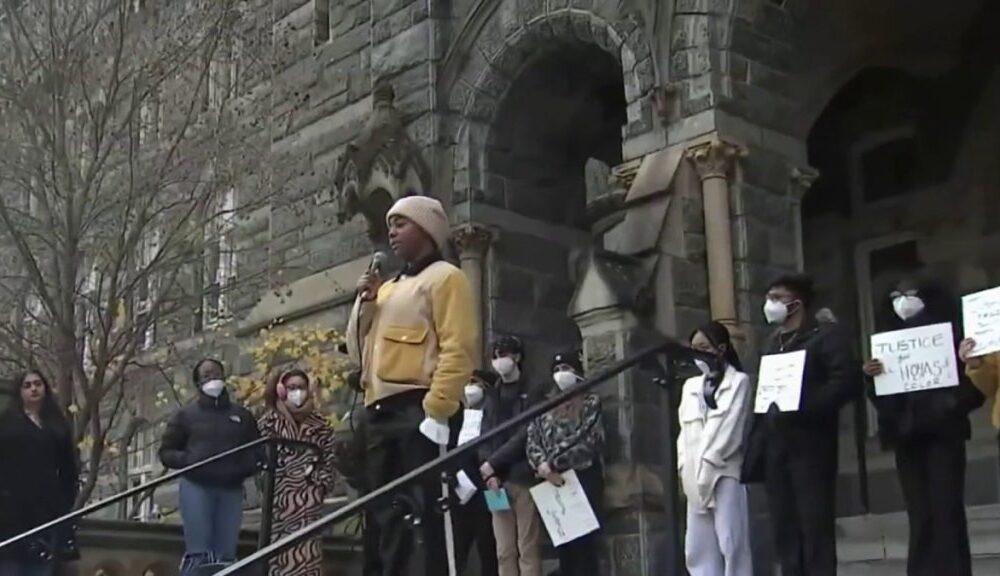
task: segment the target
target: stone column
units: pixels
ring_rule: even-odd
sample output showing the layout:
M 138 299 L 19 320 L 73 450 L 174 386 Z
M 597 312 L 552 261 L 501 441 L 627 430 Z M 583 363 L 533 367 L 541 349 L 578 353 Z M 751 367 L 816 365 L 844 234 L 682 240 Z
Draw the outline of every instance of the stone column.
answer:
M 480 225 L 470 223 L 462 225 L 453 231 L 453 238 L 458 249 L 461 266 L 471 286 L 475 307 L 479 316 L 480 337 L 485 329 L 484 298 L 483 261 L 494 238 L 492 231 Z M 482 358 L 476 357 L 477 368 L 481 368 L 480 363 Z M 482 341 L 477 348 L 483 350 Z
M 714 140 L 704 144 L 697 145 L 688 150 L 686 156 L 693 164 L 702 182 L 710 306 L 712 317 L 726 325 L 735 333 L 739 327 L 736 300 L 736 286 L 733 256 L 732 226 L 729 178 L 737 159 L 745 156 L 747 152 L 743 148 L 725 141 Z
M 796 167 L 791 170 L 788 189 L 795 237 L 796 249 L 797 269 L 800 273 L 805 270 L 804 257 L 803 234 L 802 202 L 805 195 L 819 176 L 819 172 L 811 167 Z

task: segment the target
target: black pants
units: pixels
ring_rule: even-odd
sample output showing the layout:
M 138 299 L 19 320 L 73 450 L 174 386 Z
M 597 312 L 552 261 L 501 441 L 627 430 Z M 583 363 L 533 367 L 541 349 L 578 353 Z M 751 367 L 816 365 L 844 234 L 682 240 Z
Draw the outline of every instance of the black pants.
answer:
M 966 464 L 966 446 L 963 437 L 949 438 L 921 438 L 899 444 L 896 449 L 896 465 L 909 519 L 909 538 L 907 572 L 908 576 L 972 576 L 971 557 L 964 500 L 964 488 Z
M 473 546 L 475 546 L 480 560 L 480 576 L 498 576 L 498 563 L 496 542 L 492 525 L 492 516 L 487 507 L 483 495 L 479 491 L 466 505 L 457 505 L 453 508 L 456 539 L 456 564 L 458 568 L 458 573 L 462 574 L 467 565 Z
M 599 552 L 600 543 L 599 538 L 600 531 L 596 531 L 556 548 L 560 567 L 559 572 L 560 576 L 593 576 L 600 573 Z M 600 520 L 600 508 L 603 496 L 604 481 L 602 468 L 598 465 L 593 465 L 587 469 L 575 471 L 591 505 Z
M 837 469 L 836 445 L 812 451 L 793 454 L 771 452 L 766 455 L 766 488 L 776 551 L 784 576 L 836 576 L 837 570 L 835 527 L 835 492 Z
M 441 481 L 439 475 L 433 475 L 396 493 L 394 497 L 381 500 L 373 506 L 373 513 L 379 533 L 379 554 L 382 566 L 382 576 L 445 576 L 448 572 L 443 516 L 437 509 L 437 502 L 441 494 Z M 366 468 L 369 486 L 376 489 L 434 459 L 439 456 L 439 447 L 420 434 L 418 427 L 425 416 L 421 406 L 423 393 L 403 393 L 374 404 L 366 409 Z M 417 515 L 420 519 L 419 530 L 413 531 L 405 520 L 406 515 Z

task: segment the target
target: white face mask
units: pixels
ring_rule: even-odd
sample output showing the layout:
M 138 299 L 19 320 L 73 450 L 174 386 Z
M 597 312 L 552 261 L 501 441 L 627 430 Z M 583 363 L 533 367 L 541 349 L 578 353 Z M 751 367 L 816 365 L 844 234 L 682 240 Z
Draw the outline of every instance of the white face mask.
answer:
M 553 380 L 561 391 L 564 391 L 570 388 L 577 383 L 581 378 L 574 373 L 569 371 L 558 371 L 553 374 Z
M 906 321 L 920 314 L 925 309 L 925 304 L 921 298 L 914 296 L 899 296 L 893 300 L 893 307 L 896 314 L 901 320 Z
M 765 303 L 763 310 L 766 319 L 769 324 L 783 324 L 789 315 L 789 305 L 777 300 L 772 300 L 768 299 Z
M 492 359 L 492 366 L 494 370 L 505 379 L 509 378 L 514 375 L 517 369 L 516 361 L 512 358 L 507 356 Z
M 295 390 L 288 391 L 286 398 L 287 402 L 292 406 L 298 408 L 305 404 L 307 397 L 307 390 L 297 389 Z
M 224 381 L 220 379 L 215 379 L 204 382 L 201 386 L 201 391 L 206 395 L 212 398 L 218 398 L 222 393 L 225 387 Z
M 484 394 L 483 390 L 480 386 L 474 385 L 466 385 L 464 391 L 466 406 L 476 406 L 483 400 Z

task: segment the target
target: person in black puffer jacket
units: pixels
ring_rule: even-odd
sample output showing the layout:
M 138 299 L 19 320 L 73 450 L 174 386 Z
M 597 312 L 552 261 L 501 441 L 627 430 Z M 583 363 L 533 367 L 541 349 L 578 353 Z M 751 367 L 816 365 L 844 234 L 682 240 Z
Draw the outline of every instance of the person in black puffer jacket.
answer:
M 181 569 L 182 576 L 194 574 L 202 564 L 229 563 L 235 560 L 243 509 L 243 482 L 256 473 L 260 451 L 247 450 L 193 471 L 183 477 L 180 484 L 180 506 L 185 542 L 185 552 Z M 180 409 L 170 420 L 162 438 L 159 455 L 164 466 L 169 469 L 181 469 L 260 438 L 256 420 L 246 409 L 231 400 L 225 388 L 223 365 L 216 360 L 206 359 L 197 363 L 192 376 L 199 389 L 198 397 Z
M 30 371 L 14 379 L 17 389 L 11 405 L 0 417 L 0 543 L 68 513 L 72 509 L 78 490 L 79 463 L 70 425 L 58 406 L 52 389 L 39 371 Z M 65 525 L 0 550 L 0 576 L 48 576 L 54 573 L 57 562 L 78 560 L 72 526 Z
M 500 576 L 541 576 L 541 554 L 542 526 L 529 491 L 537 481 L 526 457 L 527 425 L 485 443 L 479 449 L 480 473 L 489 490 L 505 489 L 512 509 L 493 513 L 493 525 L 496 542 Z M 503 336 L 492 345 L 492 366 L 498 377 L 486 382 L 481 433 L 485 434 L 518 415 L 543 398 L 541 389 L 531 387 L 523 373 L 524 348 L 520 340 L 512 336 Z
M 878 411 L 879 433 L 884 448 L 895 450 L 896 464 L 910 525 L 907 571 L 909 576 L 951 575 L 972 576 L 971 555 L 964 501 L 966 458 L 966 441 L 972 436 L 968 414 L 984 404 L 985 398 L 966 376 L 956 355 L 956 363 L 959 367 L 959 385 L 894 395 L 878 396 L 874 394 L 874 382 L 870 379 L 869 394 Z M 962 333 L 958 301 L 939 283 L 930 279 L 903 279 L 885 300 L 880 329 L 887 331 L 950 323 L 957 341 Z M 869 378 L 881 375 L 885 368 L 877 357 L 864 362 L 864 371 Z

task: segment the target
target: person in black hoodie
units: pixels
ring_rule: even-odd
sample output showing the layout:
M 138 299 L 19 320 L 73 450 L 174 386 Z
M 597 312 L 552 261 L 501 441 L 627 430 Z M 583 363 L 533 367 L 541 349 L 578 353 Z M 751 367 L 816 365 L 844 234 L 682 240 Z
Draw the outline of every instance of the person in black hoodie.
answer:
M 493 528 L 496 540 L 500 576 L 541 576 L 542 564 L 541 552 L 542 524 L 529 491 L 536 481 L 526 455 L 527 425 L 500 436 L 480 446 L 479 453 L 481 464 L 479 472 L 489 490 L 506 490 L 511 510 L 493 512 Z M 504 336 L 497 339 L 492 348 L 492 366 L 497 377 L 486 381 L 481 434 L 485 434 L 518 415 L 543 398 L 544 390 L 530 386 L 523 373 L 524 347 L 518 337 Z
M 180 482 L 180 511 L 183 522 L 185 552 L 181 568 L 182 576 L 194 575 L 200 566 L 208 564 L 226 564 L 235 561 L 243 510 L 243 482 L 256 473 L 259 452 L 250 449 L 189 472 Z M 193 379 L 199 389 L 198 397 L 183 407 L 171 418 L 163 435 L 159 455 L 164 467 L 175 470 L 184 468 L 257 439 L 259 435 L 256 419 L 244 408 L 231 400 L 225 388 L 223 366 L 218 360 L 204 359 L 195 364 Z
M 764 313 L 768 322 L 779 327 L 765 346 L 764 355 L 806 351 L 799 409 L 793 412 L 780 412 L 774 404 L 766 414 L 755 414 L 752 420 L 741 477 L 744 482 L 765 482 L 775 545 L 784 576 L 834 576 L 837 571 L 835 528 L 835 491 L 838 466 L 839 410 L 862 392 L 862 379 L 845 333 L 836 323 L 818 322 L 810 311 L 813 298 L 813 282 L 807 275 L 789 275 L 775 280 L 769 287 Z
M 968 414 L 982 405 L 985 399 L 959 367 L 960 382 L 957 386 L 884 396 L 874 395 L 874 381 L 870 379 L 869 394 L 878 411 L 879 434 L 884 447 L 895 451 L 897 470 L 910 525 L 907 570 L 908 576 L 972 576 L 971 557 L 964 503 L 964 492 L 966 461 L 966 441 L 972 436 Z M 929 279 L 904 279 L 886 299 L 880 328 L 888 331 L 947 323 L 952 324 L 956 340 L 962 334 L 958 303 L 941 284 Z M 884 373 L 884 365 L 877 357 L 864 362 L 863 371 L 871 379 Z
M 79 470 L 77 450 L 73 442 L 70 425 L 58 406 L 51 387 L 41 373 L 33 370 L 19 376 L 14 381 L 18 388 L 9 407 L 0 418 L 0 543 L 70 512 L 77 496 Z M 53 531 L 0 550 L 0 576 L 48 576 L 54 573 L 57 561 L 78 559 L 68 555 L 75 551 L 71 527 L 60 527 Z

